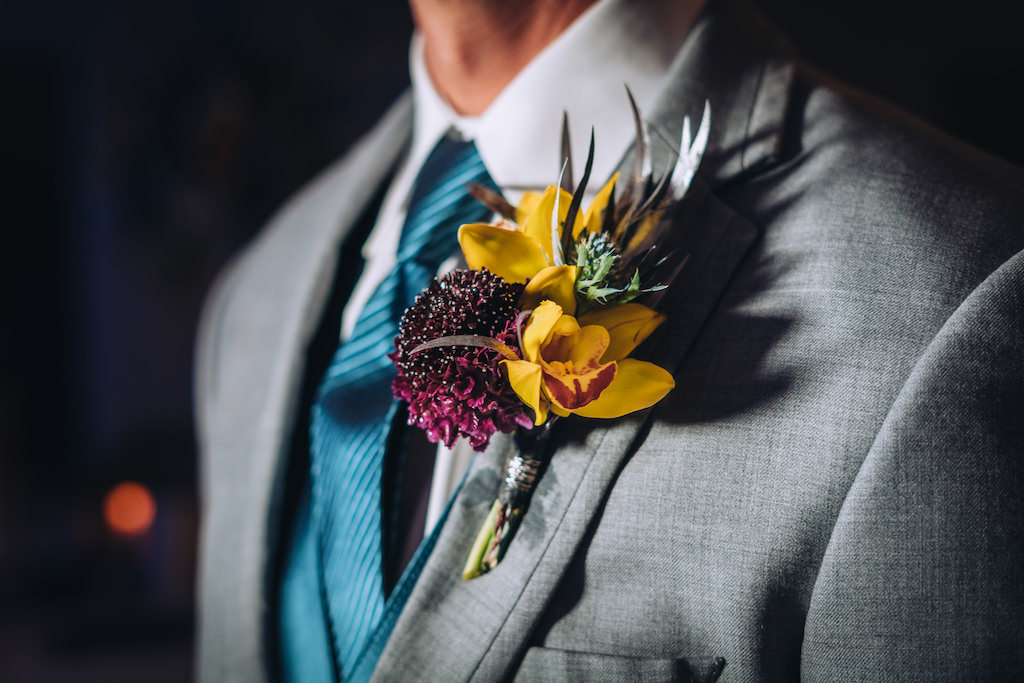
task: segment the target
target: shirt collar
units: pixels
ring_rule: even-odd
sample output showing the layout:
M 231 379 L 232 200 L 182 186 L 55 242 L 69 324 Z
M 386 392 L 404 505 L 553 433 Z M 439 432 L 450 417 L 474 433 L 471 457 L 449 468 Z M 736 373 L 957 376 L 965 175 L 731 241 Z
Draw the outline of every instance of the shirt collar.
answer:
M 506 87 L 484 113 L 477 117 L 459 116 L 434 87 L 424 64 L 422 37 L 414 34 L 409 55 L 415 107 L 414 137 L 408 165 L 417 169 L 441 136 L 452 128 L 474 141 L 492 177 L 513 201 L 523 189 L 539 189 L 557 182 L 563 110 L 568 113 L 573 152 L 572 162 L 578 179 L 585 164 L 591 128 L 595 137 L 595 156 L 590 189 L 593 193 L 614 172 L 633 140 L 635 127 L 624 86 L 628 85 L 643 113 L 652 107 L 670 65 L 682 43 L 689 25 L 679 7 L 685 3 L 669 0 L 600 0 L 580 16 L 567 30 L 532 60 Z

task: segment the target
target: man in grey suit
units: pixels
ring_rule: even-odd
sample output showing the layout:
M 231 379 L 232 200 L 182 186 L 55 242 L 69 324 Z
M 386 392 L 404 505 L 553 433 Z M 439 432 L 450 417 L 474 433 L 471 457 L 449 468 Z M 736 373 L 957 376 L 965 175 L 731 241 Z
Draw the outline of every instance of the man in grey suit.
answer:
M 1024 175 L 802 67 L 789 45 L 740 0 L 710 0 L 705 7 L 679 0 L 680 45 L 644 109 L 652 125 L 677 140 L 684 115 L 698 116 L 706 99 L 712 111 L 711 139 L 671 239 L 690 257 L 660 305 L 669 320 L 639 353 L 673 372 L 677 387 L 655 408 L 610 422 L 566 421 L 524 523 L 498 569 L 464 582 L 460 569 L 496 491 L 512 442 L 500 437 L 472 462 L 425 566 L 377 659 L 374 680 L 1019 680 L 1024 678 L 1024 242 Z M 305 476 L 309 404 L 357 278 L 359 248 L 409 155 L 415 106 L 404 97 L 360 144 L 289 203 L 223 275 L 209 298 L 200 335 L 196 396 L 204 468 L 198 671 L 204 681 L 260 681 L 280 675 L 280 586 Z M 461 114 L 479 114 L 526 73 L 531 59 L 622 1 L 596 3 L 465 3 L 413 2 L 432 85 Z M 630 6 L 636 14 L 674 4 L 651 0 Z

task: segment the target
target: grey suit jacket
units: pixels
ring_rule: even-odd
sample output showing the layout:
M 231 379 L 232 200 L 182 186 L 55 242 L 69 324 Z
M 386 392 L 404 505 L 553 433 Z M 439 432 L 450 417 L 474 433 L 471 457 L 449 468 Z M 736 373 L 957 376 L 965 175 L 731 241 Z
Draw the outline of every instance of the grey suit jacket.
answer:
M 712 1 L 682 48 L 652 121 L 677 139 L 683 115 L 699 116 L 705 97 L 713 109 L 710 146 L 672 239 L 691 256 L 661 305 L 670 320 L 640 353 L 674 371 L 678 387 L 654 409 L 612 422 L 564 421 L 561 442 L 518 536 L 497 571 L 466 583 L 459 570 L 494 494 L 510 441 L 501 438 L 475 460 L 437 545 L 381 657 L 377 680 L 916 680 L 990 680 L 1024 678 L 1024 474 L 1024 253 L 1024 185 L 1020 174 L 802 68 L 782 41 L 742 4 Z M 259 681 L 271 676 L 265 655 L 273 645 L 268 568 L 281 547 L 282 481 L 291 433 L 307 419 L 296 412 L 307 344 L 322 315 L 341 240 L 408 140 L 411 116 L 407 97 L 355 149 L 290 202 L 227 270 L 210 296 L 200 335 L 197 388 L 203 467 L 198 670 L 205 681 Z

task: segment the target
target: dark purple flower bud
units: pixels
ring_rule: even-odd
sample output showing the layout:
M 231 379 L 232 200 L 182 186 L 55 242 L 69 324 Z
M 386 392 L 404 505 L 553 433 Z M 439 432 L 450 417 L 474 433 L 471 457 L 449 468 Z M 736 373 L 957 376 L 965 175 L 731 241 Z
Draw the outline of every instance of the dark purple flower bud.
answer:
M 515 324 L 519 310 L 517 304 L 523 290 L 523 284 L 510 284 L 485 269 L 476 271 L 456 270 L 434 281 L 405 312 L 391 357 L 398 369 L 392 387 L 395 395 L 409 403 L 409 423 L 425 430 L 429 440 L 451 447 L 458 436 L 467 437 L 474 449 L 483 451 L 495 431 L 510 433 L 520 426 L 529 428 L 534 424 L 527 408 L 512 390 L 500 371 L 499 364 L 502 354 L 494 349 L 474 346 L 448 345 L 412 352 L 423 343 L 444 337 L 471 335 L 490 336 L 520 354 Z

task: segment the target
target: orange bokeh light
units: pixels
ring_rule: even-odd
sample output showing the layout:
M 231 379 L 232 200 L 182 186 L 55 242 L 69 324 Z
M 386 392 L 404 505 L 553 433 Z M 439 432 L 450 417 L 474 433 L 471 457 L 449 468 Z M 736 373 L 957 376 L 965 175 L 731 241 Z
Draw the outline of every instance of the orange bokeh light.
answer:
M 106 523 L 115 532 L 125 535 L 136 535 L 146 531 L 151 525 L 156 515 L 156 502 L 150 491 L 144 486 L 135 482 L 122 482 L 115 486 L 106 496 L 103 503 L 103 512 Z

